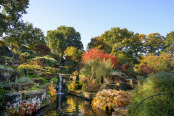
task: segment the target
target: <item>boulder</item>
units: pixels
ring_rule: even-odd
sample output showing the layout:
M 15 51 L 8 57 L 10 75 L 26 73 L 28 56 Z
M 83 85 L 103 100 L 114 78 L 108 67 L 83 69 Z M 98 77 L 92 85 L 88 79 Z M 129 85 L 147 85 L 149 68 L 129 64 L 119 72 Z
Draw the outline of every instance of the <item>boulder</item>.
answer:
M 46 97 L 46 90 L 42 89 L 37 91 L 33 91 L 27 92 L 29 91 L 21 92 L 15 92 L 8 94 L 4 95 L 3 101 L 6 107 L 6 108 L 11 107 L 15 107 L 17 105 L 21 104 L 22 102 L 24 103 L 28 103 L 35 104 L 37 102 L 39 105 L 40 106 L 42 105 Z
M 13 88 L 18 91 L 27 90 L 31 88 L 33 86 L 37 84 L 33 82 L 28 82 L 30 83 L 19 83 L 13 84 Z
M 107 89 L 112 89 L 119 90 L 119 87 L 115 84 L 102 84 L 99 90 L 102 91 L 100 90 Z
M 11 79 L 12 71 L 13 70 L 8 69 L 10 68 L 0 67 L 0 81 L 6 81 Z
M 33 78 L 33 81 L 36 83 L 40 84 L 40 85 L 44 83 L 43 79 L 39 78 Z

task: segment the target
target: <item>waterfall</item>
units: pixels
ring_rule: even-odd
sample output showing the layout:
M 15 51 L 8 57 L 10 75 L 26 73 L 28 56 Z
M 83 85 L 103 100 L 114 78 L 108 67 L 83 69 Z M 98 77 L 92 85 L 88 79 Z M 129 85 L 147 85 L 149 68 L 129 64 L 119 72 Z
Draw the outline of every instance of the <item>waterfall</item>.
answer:
M 58 94 L 63 94 L 62 91 L 62 87 L 63 89 L 62 84 L 62 75 L 59 74 L 59 78 L 58 89 Z

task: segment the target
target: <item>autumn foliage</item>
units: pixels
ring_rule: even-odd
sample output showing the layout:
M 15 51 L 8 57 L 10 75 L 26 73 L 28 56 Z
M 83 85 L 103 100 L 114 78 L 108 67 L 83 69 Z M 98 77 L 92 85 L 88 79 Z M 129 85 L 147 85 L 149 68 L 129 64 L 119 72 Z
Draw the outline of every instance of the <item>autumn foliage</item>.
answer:
M 35 46 L 35 50 L 40 54 L 46 55 L 50 52 L 51 52 L 50 48 L 47 46 L 43 44 L 39 44 Z
M 100 58 L 102 61 L 105 57 L 105 60 L 110 59 L 111 59 L 113 64 L 114 64 L 114 67 L 117 67 L 118 61 L 116 57 L 116 56 L 108 54 L 109 53 L 104 53 L 101 51 L 95 48 L 93 48 L 88 51 L 84 53 L 83 52 L 82 59 L 84 62 L 85 63 L 89 60 Z
M 140 63 L 141 64 L 136 64 L 134 68 L 134 72 L 135 71 L 139 73 L 144 76 L 146 76 L 151 73 L 154 73 L 162 71 L 173 71 L 174 67 L 174 56 L 173 58 L 172 54 L 168 53 L 162 53 L 158 56 L 153 55 L 155 54 L 149 54 L 145 56 L 143 56 L 143 57 L 140 61 L 139 59 Z
M 50 91 L 50 95 L 53 96 L 57 95 L 56 90 L 54 88 L 52 84 L 51 83 L 48 87 Z
M 92 102 L 92 106 L 95 111 L 95 108 L 100 108 L 98 109 L 106 110 L 107 106 L 109 110 L 113 109 L 117 107 L 125 107 L 130 101 L 130 99 L 129 94 L 128 94 L 125 92 L 120 90 L 120 91 L 109 89 L 108 90 L 104 89 L 104 90 L 98 92 L 95 97 L 93 101 Z

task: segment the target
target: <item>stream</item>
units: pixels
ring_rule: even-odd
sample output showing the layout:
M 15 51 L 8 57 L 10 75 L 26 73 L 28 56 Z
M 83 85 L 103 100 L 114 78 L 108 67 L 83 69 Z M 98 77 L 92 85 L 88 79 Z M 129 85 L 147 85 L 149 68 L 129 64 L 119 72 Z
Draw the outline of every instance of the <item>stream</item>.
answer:
M 56 97 L 52 99 L 52 103 L 42 108 L 35 114 L 32 116 L 111 116 L 111 112 L 108 112 L 110 113 L 100 111 L 94 112 L 93 108 L 92 110 L 91 102 L 83 98 L 82 98 L 67 94 L 58 94 L 57 97 Z

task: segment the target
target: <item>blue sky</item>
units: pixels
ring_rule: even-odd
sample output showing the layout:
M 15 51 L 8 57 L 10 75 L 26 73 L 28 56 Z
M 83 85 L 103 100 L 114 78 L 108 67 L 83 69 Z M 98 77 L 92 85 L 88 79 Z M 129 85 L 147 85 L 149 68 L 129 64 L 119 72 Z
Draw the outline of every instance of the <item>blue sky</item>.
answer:
M 85 49 L 91 38 L 102 34 L 106 31 L 113 27 L 127 28 L 129 31 L 133 31 L 135 33 L 146 34 L 146 35 L 157 32 L 164 36 L 174 30 L 174 0 L 30 0 L 30 4 L 27 10 L 27 14 L 23 15 L 23 21 L 33 23 L 34 27 L 38 27 L 44 31 L 45 37 L 48 30 L 53 30 L 62 25 L 73 27 L 75 28 L 75 30 L 81 34 L 81 39 Z

